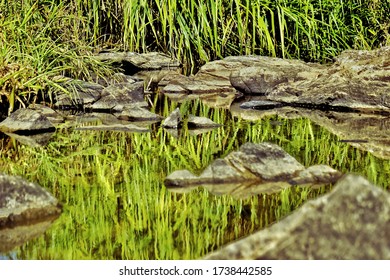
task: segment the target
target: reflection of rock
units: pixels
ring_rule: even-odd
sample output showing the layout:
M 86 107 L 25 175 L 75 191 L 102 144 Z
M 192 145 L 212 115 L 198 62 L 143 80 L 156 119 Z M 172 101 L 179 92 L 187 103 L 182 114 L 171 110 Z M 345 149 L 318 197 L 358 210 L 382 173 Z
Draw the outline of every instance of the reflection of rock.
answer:
M 0 228 L 31 223 L 38 220 L 44 220 L 54 216 L 58 216 L 61 211 L 57 200 L 48 192 L 37 184 L 28 182 L 19 177 L 6 175 L 0 173 Z
M 341 177 L 341 173 L 327 166 L 313 166 L 307 169 L 277 145 L 269 143 L 263 143 L 257 144 L 247 143 L 241 146 L 240 150 L 231 153 L 223 159 L 217 159 L 210 165 L 206 168 L 200 176 L 193 175 L 187 170 L 176 171 L 165 178 L 165 185 L 169 188 L 174 188 L 174 189 L 198 186 L 202 186 L 206 188 L 211 192 L 217 194 L 230 194 L 236 197 L 246 197 L 253 194 L 277 192 L 284 188 L 300 184 L 305 185 L 322 185 L 336 182 Z
M 52 224 L 54 217 L 49 219 L 41 222 L 30 224 L 22 225 L 10 228 L 6 228 L 0 229 L 0 252 L 5 253 L 9 252 L 18 246 L 22 245 L 28 241 L 39 236 L 45 232 Z
M 48 119 L 47 117 L 40 113 L 34 110 L 26 108 L 21 108 L 12 113 L 10 116 L 0 123 L 0 130 L 4 132 L 9 132 L 26 133 L 30 134 L 54 131 L 55 129 L 52 123 Z
M 390 121 L 389 117 L 378 114 L 363 114 L 350 112 L 348 113 L 328 111 L 330 112 L 310 110 L 299 108 L 286 107 L 267 110 L 249 110 L 240 108 L 240 102 L 236 102 L 231 107 L 231 111 L 233 116 L 252 121 L 261 119 L 268 116 L 277 115 L 286 119 L 307 118 L 341 138 L 341 141 L 362 150 L 367 151 L 380 158 L 386 159 L 390 159 Z
M 6 133 L 7 135 L 21 143 L 32 147 L 39 147 L 47 145 L 51 138 L 54 134 L 54 132 L 45 132 L 47 133 L 42 133 L 30 135 L 21 135 L 13 133 Z
M 354 175 L 345 175 L 336 185 L 331 193 L 312 201 L 308 202 L 289 216 L 277 223 L 267 228 L 238 241 L 226 246 L 221 249 L 206 256 L 205 259 L 390 259 L 390 240 L 388 236 L 390 229 L 390 194 L 371 184 L 362 177 Z

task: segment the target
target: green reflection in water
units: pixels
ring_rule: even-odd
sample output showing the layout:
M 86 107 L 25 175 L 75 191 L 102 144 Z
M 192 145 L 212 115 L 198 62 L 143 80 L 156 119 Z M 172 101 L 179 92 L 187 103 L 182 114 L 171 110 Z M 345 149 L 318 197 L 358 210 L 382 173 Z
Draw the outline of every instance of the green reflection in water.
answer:
M 0 147 L 2 151 L 0 165 L 2 171 L 10 174 L 21 175 L 29 180 L 37 182 L 53 193 L 64 205 L 64 213 L 44 235 L 27 243 L 12 254 L 20 259 L 197 259 L 227 243 L 265 227 L 289 214 L 309 199 L 316 197 L 330 190 L 330 185 L 319 189 L 301 188 L 291 188 L 274 195 L 260 195 L 241 200 L 226 196 L 215 196 L 200 188 L 183 194 L 169 192 L 163 185 L 164 178 L 177 169 L 187 169 L 197 175 L 216 158 L 225 156 L 230 152 L 238 149 L 240 145 L 248 141 L 257 143 L 265 141 L 275 142 L 306 166 L 317 164 L 327 164 L 340 171 L 360 173 L 379 186 L 387 188 L 390 171 L 388 161 L 379 159 L 366 152 L 360 151 L 344 143 L 338 142 L 338 137 L 304 119 L 288 120 L 276 116 L 253 122 L 233 119 L 227 110 L 209 108 L 197 101 L 180 104 L 167 101 L 161 108 L 161 114 L 166 115 L 179 105 L 182 112 L 208 117 L 225 126 L 199 135 L 192 135 L 185 127 L 177 138 L 156 125 L 150 133 L 134 133 L 90 131 L 78 131 L 64 128 L 58 129 L 52 141 L 45 148 L 32 148 L 9 140 Z

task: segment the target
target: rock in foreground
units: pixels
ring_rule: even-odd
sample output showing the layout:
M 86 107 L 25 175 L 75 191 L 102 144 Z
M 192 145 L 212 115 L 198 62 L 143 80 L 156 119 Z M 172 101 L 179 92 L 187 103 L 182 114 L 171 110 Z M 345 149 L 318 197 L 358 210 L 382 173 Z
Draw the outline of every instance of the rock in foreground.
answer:
M 56 198 L 55 198 L 48 192 L 37 184 L 29 182 L 19 177 L 6 175 L 0 173 L 0 229 L 4 227 L 13 227 L 17 225 L 27 224 L 48 219 L 59 215 L 61 211 L 61 208 Z
M 346 175 L 336 185 L 331 193 L 307 203 L 288 217 L 270 227 L 241 240 L 226 246 L 220 250 L 207 255 L 204 259 L 390 259 L 390 240 L 388 236 L 390 229 L 390 195 L 386 192 L 370 183 L 362 177 L 354 175 Z
M 45 132 L 54 131 L 55 129 L 54 125 L 49 121 L 47 117 L 40 113 L 34 110 L 26 108 L 21 108 L 14 112 L 7 118 L 2 122 L 0 124 L 0 131 L 7 132 L 29 133 L 33 134 L 34 133 L 40 133 Z

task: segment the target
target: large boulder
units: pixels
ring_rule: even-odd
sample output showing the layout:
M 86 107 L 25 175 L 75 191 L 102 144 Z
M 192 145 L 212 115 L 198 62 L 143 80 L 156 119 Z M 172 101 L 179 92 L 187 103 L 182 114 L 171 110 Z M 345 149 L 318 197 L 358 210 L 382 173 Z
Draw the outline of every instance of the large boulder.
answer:
M 388 236 L 390 229 L 390 194 L 372 184 L 362 177 L 349 174 L 341 179 L 330 193 L 314 200 L 308 202 L 289 216 L 267 228 L 226 246 L 206 256 L 205 259 L 365 259 L 390 259 L 390 240 Z

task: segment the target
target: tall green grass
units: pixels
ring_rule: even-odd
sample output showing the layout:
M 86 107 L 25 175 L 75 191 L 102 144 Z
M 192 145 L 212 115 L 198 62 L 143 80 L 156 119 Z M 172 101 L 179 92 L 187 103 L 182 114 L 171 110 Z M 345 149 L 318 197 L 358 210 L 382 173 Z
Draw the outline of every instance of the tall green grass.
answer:
M 114 1 L 74 1 L 73 7 L 83 11 L 90 23 L 89 32 L 93 41 L 100 44 L 108 42 L 126 50 L 142 52 L 153 50 L 157 50 L 169 53 L 185 62 L 197 64 L 230 55 L 255 54 L 299 58 L 312 61 L 329 61 L 342 50 L 351 48 L 368 49 L 388 43 L 390 21 L 388 15 L 390 10 L 388 1 L 370 0 L 366 1 L 356 0 L 339 1 L 329 0 L 319 1 L 309 0 L 279 1 L 249 0 L 141 0 L 129 1 L 118 0 Z
M 318 1 L 310 0 L 279 1 L 251 0 L 136 0 L 90 1 L 72 0 L 67 1 L 49 0 L 34 0 L 12 1 L 0 0 L 0 83 L 2 111 L 12 112 L 16 107 L 25 106 L 39 98 L 50 102 L 54 89 L 65 91 L 52 77 L 65 74 L 72 77 L 90 79 L 94 76 L 102 77 L 108 75 L 109 66 L 92 58 L 92 52 L 107 48 L 138 52 L 159 51 L 164 52 L 195 68 L 208 61 L 231 55 L 241 55 L 254 54 L 303 59 L 309 61 L 328 62 L 343 49 L 369 49 L 387 44 L 389 40 L 390 14 L 389 1 L 370 0 L 366 1 L 356 0 L 339 1 L 329 0 Z

